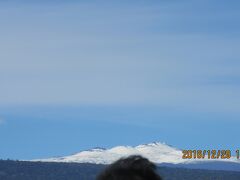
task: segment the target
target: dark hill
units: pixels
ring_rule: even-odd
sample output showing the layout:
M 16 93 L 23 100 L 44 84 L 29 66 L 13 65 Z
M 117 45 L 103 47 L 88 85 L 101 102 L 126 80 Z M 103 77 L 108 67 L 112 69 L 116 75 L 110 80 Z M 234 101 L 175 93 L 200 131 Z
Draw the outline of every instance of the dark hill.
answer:
M 96 176 L 105 166 L 103 165 L 90 164 L 68 163 L 58 163 L 36 162 L 13 161 L 9 160 L 0 160 L 0 180 L 67 180 L 71 179 L 72 180 L 94 180 Z M 158 170 L 161 176 L 166 180 L 194 180 L 219 180 L 217 179 L 224 180 L 240 180 L 240 172 L 226 171 L 201 170 L 193 169 L 175 168 L 169 167 L 160 167 Z

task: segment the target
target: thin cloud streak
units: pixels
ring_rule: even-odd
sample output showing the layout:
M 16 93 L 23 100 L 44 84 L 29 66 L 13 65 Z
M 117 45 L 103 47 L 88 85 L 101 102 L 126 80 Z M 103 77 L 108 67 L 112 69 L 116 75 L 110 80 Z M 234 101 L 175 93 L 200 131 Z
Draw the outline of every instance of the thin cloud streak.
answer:
M 5 119 L 4 119 L 0 117 L 0 125 L 4 124 L 5 123 Z

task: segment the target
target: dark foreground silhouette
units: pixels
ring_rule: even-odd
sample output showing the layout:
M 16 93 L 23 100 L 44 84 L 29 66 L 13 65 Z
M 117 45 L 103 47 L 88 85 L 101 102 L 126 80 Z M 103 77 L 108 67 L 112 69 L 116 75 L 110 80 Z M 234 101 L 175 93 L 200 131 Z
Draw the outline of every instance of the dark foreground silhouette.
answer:
M 123 158 L 121 159 L 108 166 L 105 170 L 98 175 L 97 180 L 162 180 L 162 178 L 155 172 L 156 168 L 156 166 L 151 162 L 147 159 L 140 156 L 129 156 L 131 157 Z

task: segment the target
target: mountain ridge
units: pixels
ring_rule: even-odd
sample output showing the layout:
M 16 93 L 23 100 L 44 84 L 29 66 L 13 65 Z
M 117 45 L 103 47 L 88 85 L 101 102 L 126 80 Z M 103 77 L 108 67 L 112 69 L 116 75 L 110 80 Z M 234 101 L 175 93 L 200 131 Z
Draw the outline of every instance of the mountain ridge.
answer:
M 179 149 L 165 143 L 158 142 L 154 142 L 145 144 L 141 144 L 136 146 L 116 146 L 108 149 L 99 147 L 96 147 L 88 150 L 84 150 L 74 154 L 67 156 L 58 157 L 43 159 L 36 159 L 31 161 L 54 162 L 67 162 L 82 163 L 105 164 L 109 164 L 119 159 L 119 158 L 126 157 L 132 155 L 140 155 L 147 158 L 151 161 L 157 164 L 167 163 L 174 164 L 189 164 L 203 162 L 213 162 L 211 161 L 218 162 L 216 161 L 225 162 L 229 162 L 240 163 L 236 158 L 232 158 L 227 160 L 219 159 L 214 160 L 208 159 L 182 159 L 182 150 Z

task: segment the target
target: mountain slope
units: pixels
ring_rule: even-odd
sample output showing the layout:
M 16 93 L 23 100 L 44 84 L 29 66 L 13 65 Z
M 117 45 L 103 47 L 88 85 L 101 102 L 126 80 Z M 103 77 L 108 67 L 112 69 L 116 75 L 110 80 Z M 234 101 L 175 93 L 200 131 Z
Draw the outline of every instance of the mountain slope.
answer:
M 90 150 L 84 151 L 68 156 L 52 158 L 35 160 L 33 161 L 54 162 L 71 162 L 84 163 L 105 164 L 109 164 L 113 162 L 122 157 L 125 157 L 131 155 L 141 155 L 147 158 L 151 161 L 158 164 L 164 163 L 177 164 L 187 164 L 207 162 L 225 162 L 240 163 L 236 158 L 232 158 L 227 160 L 220 160 L 222 159 L 214 160 L 210 160 L 206 159 L 202 160 L 196 159 L 186 160 L 188 159 L 182 159 L 182 151 L 179 149 L 170 146 L 164 143 L 155 142 L 153 143 L 139 145 L 134 147 L 128 146 L 120 146 L 114 147 L 110 149 L 96 148 Z

